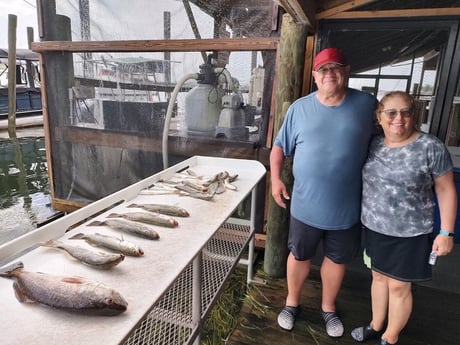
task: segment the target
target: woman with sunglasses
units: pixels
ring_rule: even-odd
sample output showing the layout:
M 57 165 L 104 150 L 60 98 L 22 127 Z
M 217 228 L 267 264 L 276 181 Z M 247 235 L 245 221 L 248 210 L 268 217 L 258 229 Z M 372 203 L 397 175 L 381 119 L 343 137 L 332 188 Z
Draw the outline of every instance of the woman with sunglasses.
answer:
M 435 136 L 421 132 L 414 127 L 414 101 L 411 96 L 404 92 L 396 91 L 385 95 L 380 102 L 376 112 L 377 121 L 383 130 L 383 135 L 375 137 L 371 144 L 368 158 L 363 169 L 363 194 L 361 219 L 365 229 L 365 262 L 372 271 L 371 299 L 372 307 L 372 318 L 369 325 L 354 329 L 351 334 L 356 341 L 361 342 L 373 339 L 378 339 L 377 345 L 389 345 L 398 343 L 399 335 L 407 323 L 411 314 L 413 302 L 411 289 L 412 283 L 430 280 L 432 276 L 432 267 L 429 262 L 430 256 L 442 256 L 448 254 L 453 248 L 454 243 L 453 236 L 457 206 L 457 198 L 451 158 L 445 145 Z M 434 192 L 438 200 L 441 222 L 441 231 L 433 239 L 434 207 Z

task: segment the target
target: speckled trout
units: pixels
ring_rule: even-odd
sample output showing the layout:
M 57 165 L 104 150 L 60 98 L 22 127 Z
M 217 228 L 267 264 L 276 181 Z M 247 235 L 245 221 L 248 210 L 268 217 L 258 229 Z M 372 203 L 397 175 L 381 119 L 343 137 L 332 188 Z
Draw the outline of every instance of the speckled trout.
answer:
M 122 218 L 143 223 L 160 226 L 167 227 L 178 227 L 178 222 L 174 219 L 168 216 L 160 214 L 155 214 L 144 212 L 128 212 L 126 213 L 120 213 L 122 214 L 114 213 L 110 214 L 106 217 L 111 218 Z
M 22 262 L 17 262 L 9 266 L 0 269 L 0 276 L 5 277 L 13 278 L 15 281 L 13 285 L 17 299 L 21 302 L 34 303 L 38 303 L 52 307 L 71 311 L 101 315 L 116 315 L 124 312 L 127 308 L 128 303 L 119 292 L 100 283 L 87 280 L 81 277 L 67 276 L 61 276 L 38 272 L 29 272 L 23 269 L 24 266 Z
M 141 236 L 148 239 L 154 240 L 158 240 L 160 237 L 158 233 L 153 229 L 146 225 L 140 223 L 122 219 L 108 219 L 101 221 L 94 221 L 87 225 L 92 226 L 107 226 L 113 229 L 118 231 L 122 231 L 130 233 Z
M 79 261 L 88 265 L 92 267 L 103 269 L 109 269 L 117 265 L 126 257 L 122 254 L 116 254 L 100 252 L 97 252 L 78 246 L 71 245 L 57 240 L 51 240 L 41 244 L 42 246 L 60 249 L 66 252 Z
M 184 208 L 172 205 L 164 204 L 154 204 L 150 203 L 142 204 L 135 204 L 135 203 L 127 206 L 127 207 L 134 208 L 141 208 L 147 211 L 172 216 L 184 217 L 188 217 L 190 215 L 188 211 Z
M 112 236 L 97 233 L 89 234 L 77 233 L 68 239 L 80 239 L 84 240 L 90 244 L 95 246 L 99 246 L 130 256 L 141 256 L 145 253 L 139 246 L 129 241 Z

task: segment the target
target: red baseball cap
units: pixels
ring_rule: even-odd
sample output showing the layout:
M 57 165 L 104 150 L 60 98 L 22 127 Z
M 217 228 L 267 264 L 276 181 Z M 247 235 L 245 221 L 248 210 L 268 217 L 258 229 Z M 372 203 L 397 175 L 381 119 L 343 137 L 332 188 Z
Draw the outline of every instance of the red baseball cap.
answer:
M 314 69 L 316 72 L 319 68 L 328 63 L 332 63 L 342 65 L 344 66 L 348 64 L 347 63 L 346 58 L 342 50 L 341 50 L 337 48 L 326 48 L 317 54 L 314 59 Z

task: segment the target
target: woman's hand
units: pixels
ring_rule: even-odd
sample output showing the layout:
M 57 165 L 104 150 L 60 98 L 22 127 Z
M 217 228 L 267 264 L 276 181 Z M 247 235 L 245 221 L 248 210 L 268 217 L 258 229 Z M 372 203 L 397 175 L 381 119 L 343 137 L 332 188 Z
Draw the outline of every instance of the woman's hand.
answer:
M 434 240 L 432 250 L 436 252 L 438 256 L 443 256 L 449 254 L 452 250 L 454 246 L 454 237 L 447 236 L 440 234 L 438 234 Z

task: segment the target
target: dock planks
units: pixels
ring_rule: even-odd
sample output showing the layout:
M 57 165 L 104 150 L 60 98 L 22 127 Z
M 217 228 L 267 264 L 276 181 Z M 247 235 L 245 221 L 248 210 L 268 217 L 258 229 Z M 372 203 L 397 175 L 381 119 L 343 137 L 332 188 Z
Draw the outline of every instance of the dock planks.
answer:
M 370 304 L 370 275 L 368 271 L 347 271 L 343 286 L 337 301 L 337 307 L 345 327 L 345 332 L 343 337 L 336 339 L 328 337 L 325 331 L 324 323 L 319 313 L 321 292 L 320 275 L 316 265 L 312 270 L 309 279 L 304 286 L 301 299 L 301 311 L 293 331 L 289 332 L 280 329 L 276 322 L 277 314 L 283 308 L 286 292 L 285 279 L 271 279 L 264 276 L 260 269 L 256 273 L 256 278 L 266 279 L 267 285 L 254 284 L 249 295 L 245 300 L 238 318 L 238 324 L 226 342 L 227 345 L 252 345 L 256 344 L 273 345 L 333 345 L 359 344 L 352 339 L 350 333 L 353 328 L 365 324 L 369 321 L 371 313 Z M 460 344 L 460 295 L 456 293 L 418 285 L 413 285 L 414 309 L 410 320 L 400 337 L 399 344 L 408 345 L 453 345 Z M 374 345 L 375 342 L 370 341 L 366 344 Z

